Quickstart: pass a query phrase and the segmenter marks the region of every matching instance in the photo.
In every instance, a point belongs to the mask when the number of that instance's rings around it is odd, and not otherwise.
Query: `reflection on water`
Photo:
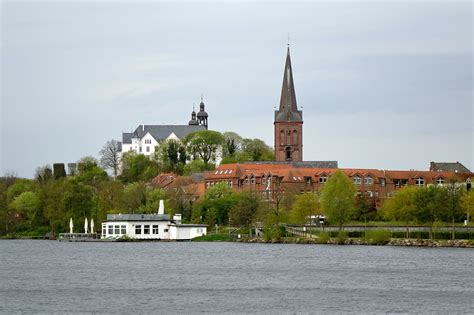
[[[121,312],[130,313],[158,312],[163,313],[220,312],[409,312],[472,313],[474,296],[473,249],[310,245],[280,244],[201,243],[74,243],[50,241],[0,240],[0,312]]]

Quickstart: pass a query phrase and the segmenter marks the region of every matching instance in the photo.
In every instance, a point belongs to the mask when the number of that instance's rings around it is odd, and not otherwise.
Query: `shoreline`
[[[373,246],[393,246],[416,247],[444,247],[467,248],[474,248],[474,240],[463,239],[447,240],[431,239],[393,238],[379,243],[363,238],[349,238],[343,239],[331,238],[327,240],[322,240],[317,238],[295,237],[285,237],[279,240],[266,240],[262,238],[254,238],[214,239],[201,239],[189,240],[186,242],[219,242],[242,243],[265,244],[289,244],[312,245],[350,245]],[[68,242],[67,240],[60,240],[56,238],[19,236],[20,237],[0,237],[0,240],[42,240]],[[129,239],[125,240],[95,239],[93,242],[99,243],[122,242],[165,242],[162,240],[143,240]],[[92,242],[91,240],[84,240],[83,242]]]

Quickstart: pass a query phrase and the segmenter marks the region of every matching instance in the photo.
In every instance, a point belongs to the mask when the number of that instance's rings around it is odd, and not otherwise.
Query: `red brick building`
[[[334,168],[319,168],[297,167],[290,164],[274,164],[246,163],[244,164],[228,164],[219,166],[215,171],[208,173],[205,177],[206,189],[218,183],[225,183],[237,191],[247,191],[261,194],[264,198],[270,201],[283,192],[290,191],[297,193],[310,191],[319,192],[324,186],[330,176],[338,169]],[[368,169],[339,169],[351,178],[357,188],[358,192],[374,198],[377,204],[381,204],[385,198],[390,197],[399,189],[408,185],[421,186],[436,185],[445,185],[453,180],[464,185],[474,174],[437,171],[403,171]]]

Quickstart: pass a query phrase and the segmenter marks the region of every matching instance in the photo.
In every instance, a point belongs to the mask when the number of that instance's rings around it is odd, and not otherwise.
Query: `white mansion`
[[[205,109],[205,105],[201,98],[200,109],[197,115],[193,108],[191,119],[187,125],[139,125],[134,132],[126,133],[122,133],[121,151],[124,152],[133,151],[148,156],[154,155],[155,147],[159,146],[159,143],[164,140],[168,140],[172,139],[181,141],[190,133],[197,131],[208,129],[208,115]]]

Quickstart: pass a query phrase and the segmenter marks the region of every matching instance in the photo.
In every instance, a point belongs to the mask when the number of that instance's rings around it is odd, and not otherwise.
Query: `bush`
[[[344,231],[339,231],[336,239],[337,244],[344,244],[348,238],[348,232]]]
[[[202,241],[206,241],[210,242],[217,241],[231,241],[233,240],[233,236],[229,234],[208,234],[210,235],[205,235],[198,237],[192,239],[192,241],[198,241],[196,242]]]
[[[330,234],[327,232],[321,232],[319,235],[318,242],[321,244],[327,244],[329,242],[330,238]]]
[[[386,244],[390,241],[391,235],[390,231],[384,230],[370,230],[366,232],[366,236],[367,242],[371,245],[384,245]]]

